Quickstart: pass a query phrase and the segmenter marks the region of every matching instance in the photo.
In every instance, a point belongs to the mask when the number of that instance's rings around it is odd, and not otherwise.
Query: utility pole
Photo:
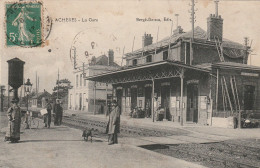
[[[36,84],[36,91],[35,89],[36,93],[37,99],[38,97],[38,86],[37,82],[38,84],[37,79],[38,79],[37,74],[37,70],[36,73],[36,80],[35,78]]]
[[[134,36],[132,48],[132,53],[134,49],[135,36]]]
[[[193,57],[193,47],[192,45],[194,44],[192,44],[194,40],[194,24],[196,20],[195,19],[195,8],[194,10],[195,4],[195,0],[191,0],[192,2],[191,6],[190,4],[191,8],[191,11],[189,11],[191,14],[192,31],[192,35],[190,41],[190,65],[192,65]]]
[[[38,93],[40,89],[39,84],[39,75],[38,77],[38,86],[37,84],[38,91]]]
[[[215,15],[218,16],[218,6],[219,0],[215,0],[214,3],[215,1]]]
[[[175,14],[176,18],[176,30],[178,27],[178,18],[179,14]]]
[[[121,66],[122,66],[124,57],[125,47],[124,45],[122,58],[121,62]]]
[[[57,99],[59,99],[59,67],[58,69],[58,79],[57,84],[58,82],[57,95]]]

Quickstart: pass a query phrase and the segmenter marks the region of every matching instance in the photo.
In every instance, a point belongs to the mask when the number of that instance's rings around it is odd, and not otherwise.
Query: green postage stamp
[[[42,21],[42,3],[40,2],[19,2],[15,3],[7,3],[5,4],[6,16],[6,21],[5,19],[6,26],[6,46],[9,47],[13,46],[30,47],[34,47],[39,46],[41,45],[43,40]]]

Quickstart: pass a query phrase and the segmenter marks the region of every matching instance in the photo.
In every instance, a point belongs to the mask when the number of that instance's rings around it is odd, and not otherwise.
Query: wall
[[[249,111],[245,111],[246,112],[260,113],[260,89],[259,84],[260,80],[258,75],[258,77],[241,75],[242,71],[243,73],[245,72],[251,74],[259,74],[260,76],[260,73],[256,71],[250,71],[241,69],[237,70],[233,69],[220,69],[219,72],[219,79],[218,100],[218,107],[216,112],[216,89],[212,92],[212,97],[214,101],[214,104],[213,109],[214,107],[213,117],[218,117],[225,118],[231,116],[236,116],[238,112],[236,109],[239,106],[235,106],[235,100],[233,94],[230,80],[231,76],[235,76],[236,82],[238,92],[239,102],[242,112],[244,111],[244,88],[245,85],[251,85],[255,86],[255,90],[254,94],[255,96],[255,100],[253,104],[253,110]],[[227,105],[224,112],[223,99],[222,89],[221,78],[225,77],[226,82],[229,93],[231,104],[232,104],[233,112],[233,114],[231,110],[229,102]],[[216,80],[215,79],[212,83],[213,88],[216,88]],[[216,73],[216,69],[214,69],[213,72]]]
[[[91,106],[93,106],[94,90],[94,83],[95,82],[86,80],[85,85],[82,77],[82,83],[80,86],[80,75],[83,71],[74,71],[74,75],[73,88],[69,90],[68,103],[68,110],[71,102],[71,110],[79,110],[79,104],[80,106],[79,98],[81,93],[82,97],[82,102],[81,100],[82,107],[81,111],[87,111],[91,112],[92,109],[95,109]],[[90,76],[108,71],[108,70],[112,70],[116,69],[116,67],[97,65],[93,66],[90,66],[86,67],[85,74],[86,72],[86,76]],[[105,101],[106,97],[106,84],[97,82],[96,87],[96,99],[97,104],[100,99]],[[113,92],[111,90],[112,86],[108,84],[108,94]],[[78,75],[78,87],[76,84],[76,75]],[[72,98],[69,97],[72,96]]]
[[[209,63],[213,63],[220,62],[220,59],[217,51],[215,46],[208,46],[196,44],[193,44],[193,63],[194,65],[198,64]]]

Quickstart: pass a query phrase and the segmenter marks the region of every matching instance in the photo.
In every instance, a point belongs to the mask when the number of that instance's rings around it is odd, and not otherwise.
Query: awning
[[[210,71],[208,70],[189,65],[183,63],[178,61],[164,60],[165,61],[153,62],[151,63],[134,66],[122,67],[121,69],[104,73],[99,74],[92,76],[87,77],[84,79],[88,80],[105,83],[113,83],[111,84],[124,83],[141,81],[145,81],[155,79],[164,79],[169,78],[180,77],[182,69],[187,70],[197,71],[205,73],[209,73]]]

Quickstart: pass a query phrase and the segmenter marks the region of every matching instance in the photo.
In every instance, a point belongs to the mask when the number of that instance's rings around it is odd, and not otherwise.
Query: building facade
[[[68,110],[78,110],[96,114],[105,112],[108,100],[107,97],[112,94],[112,85],[104,83],[96,82],[85,80],[85,77],[99,74],[112,71],[119,67],[114,61],[114,54],[113,50],[109,50],[108,55],[110,56],[103,55],[96,58],[94,57],[90,63],[86,66],[77,68],[72,72],[74,73],[73,88],[69,89],[68,98]]]
[[[186,32],[180,27],[173,31],[173,35],[162,40],[156,43],[152,43],[153,39],[151,35],[145,33],[143,37],[143,46],[141,49],[125,54],[126,66],[113,72],[109,72],[88,77],[87,79],[93,81],[107,83],[111,83],[113,87],[113,98],[117,100],[123,115],[131,115],[137,111],[144,114],[143,116],[150,117],[154,120],[164,120],[183,123],[197,123],[205,125],[226,124],[226,118],[234,116],[241,113],[247,113],[252,112],[255,116],[260,115],[258,111],[260,107],[258,102],[260,97],[258,85],[260,68],[247,65],[249,50],[247,43],[240,44],[227,39],[223,38],[223,20],[220,15],[212,14],[207,18],[207,32],[197,26],[193,31]]]

